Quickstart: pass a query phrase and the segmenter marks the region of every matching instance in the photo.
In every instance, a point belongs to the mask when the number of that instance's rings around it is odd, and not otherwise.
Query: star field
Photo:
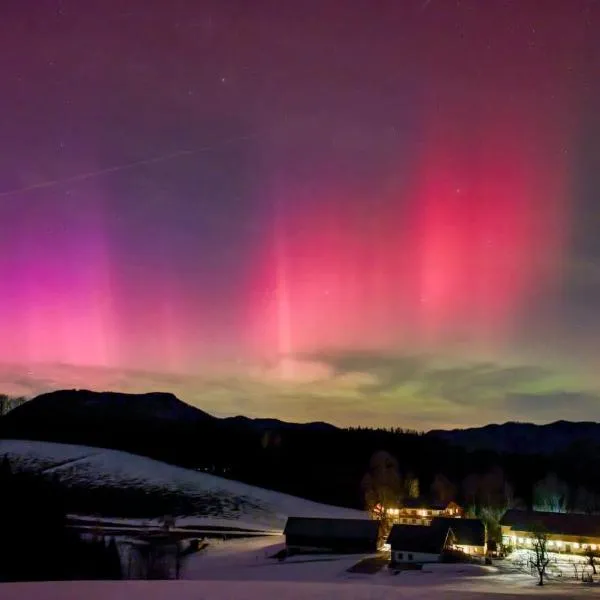
[[[600,5],[592,0],[503,1],[454,0],[257,2],[125,0],[44,1],[31,5],[5,0],[0,21],[0,70],[5,81],[0,99],[0,332],[0,392],[31,394],[64,386],[132,391],[165,390],[214,413],[420,428],[458,426],[509,420],[600,419],[599,339],[600,239],[597,234],[600,179]]]

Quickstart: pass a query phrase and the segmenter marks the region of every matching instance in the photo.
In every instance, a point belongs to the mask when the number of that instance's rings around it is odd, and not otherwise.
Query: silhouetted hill
[[[532,483],[552,471],[575,488],[581,484],[600,492],[600,483],[595,475],[600,461],[600,424],[560,422],[542,426],[516,423],[453,431],[434,431],[424,434],[399,430],[341,429],[326,423],[288,423],[273,419],[253,419],[245,417],[218,418],[184,403],[171,394],[130,394],[69,390],[40,395],[0,418],[0,438],[45,441],[113,449],[149,457],[175,465],[196,469],[325,503],[356,508],[362,508],[361,481],[373,452],[386,450],[397,457],[403,474],[410,472],[418,477],[423,491],[427,492],[435,475],[441,472],[459,487],[469,474],[485,473],[495,466],[502,467],[514,485],[517,495],[528,502]]]
[[[476,450],[489,450],[501,453],[518,454],[541,454],[548,455],[566,451],[575,444],[600,444],[600,423],[592,422],[580,422],[558,421],[550,424],[538,425],[527,423],[509,422],[502,424],[492,424],[476,428],[431,431],[426,435],[438,438],[471,451]]]
[[[8,413],[0,419],[0,438],[35,440],[92,446],[120,450],[142,455],[173,464],[228,476],[290,492],[290,485],[303,487],[303,478],[285,484],[279,470],[284,470],[281,447],[284,437],[286,446],[296,439],[303,445],[307,439],[314,445],[314,436],[325,436],[342,430],[325,423],[289,423],[274,419],[253,419],[241,416],[226,418],[218,418],[185,403],[172,394],[166,393],[131,394],[82,390],[63,390],[40,395]],[[271,450],[275,445],[278,449],[275,457]]]
[[[260,431],[275,430],[299,430],[297,429],[329,431],[338,430],[334,425],[324,422],[294,423],[282,421],[277,419],[267,418],[251,418],[239,415],[237,416],[224,418],[223,421],[229,423],[252,428]]]
[[[62,418],[88,420],[105,419],[146,421],[159,420],[167,422],[190,422],[197,423],[214,420],[215,417],[180,400],[174,394],[157,392],[141,394],[129,394],[110,392],[95,392],[87,390],[63,390],[43,394],[19,406],[10,413],[9,421],[49,419],[54,420]]]

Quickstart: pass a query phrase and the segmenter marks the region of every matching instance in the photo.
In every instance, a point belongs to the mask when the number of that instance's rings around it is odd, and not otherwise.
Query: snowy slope
[[[267,529],[282,530],[288,516],[334,516],[342,518],[369,518],[365,512],[325,505],[207,474],[174,466],[147,458],[119,451],[46,442],[15,440],[0,440],[0,456],[7,455],[15,469],[54,475],[67,484],[79,486],[133,488],[141,489],[149,493],[165,491],[183,493],[195,500],[201,509],[197,515],[219,521],[224,519],[236,521],[237,525],[260,526]]]

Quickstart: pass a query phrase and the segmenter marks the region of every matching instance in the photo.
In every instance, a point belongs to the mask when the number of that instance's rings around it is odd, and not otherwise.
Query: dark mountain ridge
[[[517,495],[527,500],[531,484],[553,471],[573,486],[586,485],[600,492],[600,485],[595,475],[600,459],[600,424],[561,421],[547,425],[513,423],[450,431],[435,430],[425,434],[398,430],[342,429],[323,422],[289,423],[274,419],[254,419],[242,416],[219,418],[187,404],[168,393],[129,394],[83,390],[65,390],[40,395],[0,417],[0,438],[26,439],[85,445],[126,451],[185,467],[206,470],[252,484],[323,502],[356,508],[362,508],[361,481],[373,452],[385,449],[397,457],[403,473],[411,472],[419,478],[422,490],[428,490],[435,475],[440,472],[459,485],[471,473],[483,473],[496,466],[503,468],[515,486]]]
[[[575,444],[594,444],[600,442],[600,423],[592,422],[573,422],[560,420],[552,423],[540,425],[531,423],[511,422],[500,424],[491,424],[481,427],[447,430],[431,430],[427,435],[436,437],[455,445],[461,446],[470,451],[479,450],[488,450],[500,453],[519,454],[541,454],[548,455],[566,450]]]
[[[23,404],[12,411],[10,419],[44,419],[71,418],[84,419],[109,418],[117,420],[130,419],[145,421],[158,419],[168,422],[184,421],[199,422],[214,420],[215,417],[180,400],[172,393],[155,392],[140,394],[128,394],[113,392],[97,392],[79,389],[55,391],[43,394]]]

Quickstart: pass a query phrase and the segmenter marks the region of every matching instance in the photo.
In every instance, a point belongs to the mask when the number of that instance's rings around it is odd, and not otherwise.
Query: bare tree
[[[480,479],[478,495],[479,505],[487,507],[505,511],[511,506],[514,499],[514,495],[512,487],[506,478],[504,472],[501,467],[495,466]]]
[[[27,398],[19,396],[12,396],[5,394],[0,394],[0,417],[5,415],[11,411],[27,401]]]
[[[439,473],[435,475],[432,485],[431,483],[431,491],[436,501],[442,504],[446,505],[452,501],[456,501],[457,491],[456,486],[444,475]]]
[[[538,586],[543,586],[546,569],[550,561],[547,550],[548,536],[541,528],[536,528],[533,533],[532,544],[533,549],[532,550],[531,563],[537,571],[539,578]]]
[[[490,537],[496,540],[500,538],[500,522],[506,510],[512,507],[514,503],[514,495],[512,487],[506,478],[502,467],[496,466],[482,476],[473,474],[469,475],[463,482],[463,495],[467,503],[467,515],[479,518],[485,522]]]
[[[409,472],[405,477],[404,482],[404,493],[405,497],[412,498],[418,498],[420,494],[420,489],[419,480]]]
[[[567,511],[569,490],[567,484],[562,481],[553,473],[549,473],[545,478],[537,482],[534,486],[533,491],[534,509],[540,511],[563,513]]]
[[[572,567],[574,572],[574,576],[575,580],[579,580],[580,575],[583,581],[584,571],[584,563],[576,558],[572,558],[569,563]]]
[[[373,516],[371,517],[380,521],[380,542],[387,537],[393,523],[393,510],[399,507],[403,497],[403,487],[397,460],[386,451],[379,451],[372,456],[367,472],[363,478],[361,484],[365,502],[365,508]]]
[[[587,545],[585,551],[585,555],[588,560],[588,565],[591,566],[594,575],[598,574],[597,573],[596,564],[596,559],[600,557],[600,552],[591,549],[591,546]]]
[[[587,514],[594,514],[600,507],[600,497],[595,493],[589,490],[583,486],[579,486],[576,491],[574,496],[573,505],[575,511]]]

